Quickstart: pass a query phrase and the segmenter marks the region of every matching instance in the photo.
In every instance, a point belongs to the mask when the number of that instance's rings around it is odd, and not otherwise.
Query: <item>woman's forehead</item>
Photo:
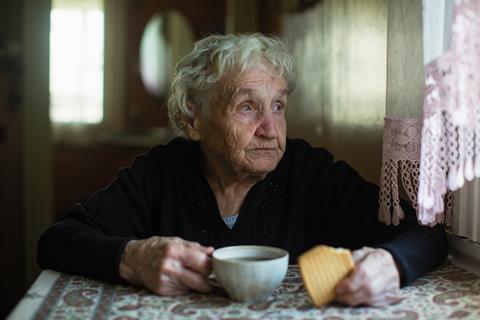
[[[258,89],[260,85],[261,86],[267,86],[272,89],[279,90],[287,90],[287,82],[285,78],[279,74],[278,70],[277,70],[272,67],[269,68],[263,65],[258,65],[258,66],[250,68],[234,76],[231,80],[232,88],[234,93],[243,94],[247,94]]]
[[[238,70],[229,72],[217,86],[212,89],[211,93],[214,101],[220,102],[222,104],[226,103],[225,107],[235,99],[256,95],[259,89],[267,87],[269,91],[275,92],[275,96],[278,97],[289,94],[288,83],[287,81],[272,65],[268,66],[264,64],[257,64],[242,71]]]
[[[248,88],[241,88],[233,93],[233,98],[253,97],[261,93],[262,93],[262,88],[256,87],[251,88],[247,87]],[[268,90],[277,98],[283,97],[284,96],[288,96],[289,90],[285,87],[287,86],[270,86],[270,87],[266,89]]]

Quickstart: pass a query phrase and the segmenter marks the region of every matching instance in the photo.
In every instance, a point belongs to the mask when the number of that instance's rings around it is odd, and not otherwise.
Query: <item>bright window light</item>
[[[51,14],[50,51],[50,120],[57,123],[65,123],[92,124],[101,122],[103,118],[104,40],[104,16],[101,0],[96,3],[88,0],[89,6],[82,5],[80,1],[54,1]],[[79,4],[76,8],[75,3]]]

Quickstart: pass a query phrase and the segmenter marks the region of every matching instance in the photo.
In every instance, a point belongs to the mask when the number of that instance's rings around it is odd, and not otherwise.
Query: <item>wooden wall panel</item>
[[[371,181],[378,182],[380,173],[381,160],[382,137],[385,112],[387,63],[387,2],[382,0],[323,0],[306,12],[288,15],[284,18],[282,34],[290,41],[297,65],[297,89],[290,97],[287,115],[289,136],[306,138],[313,145],[326,147],[339,159],[345,160],[360,172],[363,177]]]
[[[387,117],[416,118],[420,118],[422,113],[424,80],[423,53],[422,30],[422,0],[388,0],[388,45],[387,60],[388,58],[386,113]]]
[[[148,94],[142,82],[139,70],[139,55],[140,43],[144,28],[152,16],[157,12],[165,12],[173,8],[183,14],[190,21],[194,34],[196,40],[210,34],[225,32],[225,0],[204,0],[200,1],[180,0],[166,0],[162,1],[150,0],[130,0],[128,8],[127,69],[126,108],[125,121],[128,129],[143,130],[153,127],[166,126],[168,122],[166,108],[166,97],[157,98],[152,95]]]
[[[76,203],[82,201],[86,201],[95,191],[108,185],[116,176],[120,168],[129,166],[135,156],[145,151],[148,147],[130,147],[110,145],[101,145],[79,146],[59,145],[55,147],[54,158],[54,207],[57,218],[65,213]]]

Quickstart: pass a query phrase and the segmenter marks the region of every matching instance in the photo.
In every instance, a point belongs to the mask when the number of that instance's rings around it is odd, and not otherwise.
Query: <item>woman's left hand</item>
[[[397,293],[400,286],[400,276],[399,271],[391,254],[387,251],[383,249],[377,249],[365,247],[354,251],[352,255],[355,263],[355,267],[348,276],[339,283],[336,289],[337,296],[336,300],[342,303],[352,306],[362,305],[379,306],[390,304],[399,300]]]

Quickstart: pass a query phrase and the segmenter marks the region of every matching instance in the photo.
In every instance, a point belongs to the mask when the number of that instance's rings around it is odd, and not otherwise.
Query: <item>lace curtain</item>
[[[424,0],[424,47],[425,79],[422,129],[417,119],[386,119],[385,126],[383,160],[381,182],[379,219],[388,224],[398,224],[403,215],[398,198],[398,174],[408,196],[417,210],[418,219],[421,224],[432,225],[440,222],[451,223],[452,217],[453,196],[450,192],[462,187],[465,180],[472,180],[475,176],[480,178],[480,0],[460,0],[452,1]]]

